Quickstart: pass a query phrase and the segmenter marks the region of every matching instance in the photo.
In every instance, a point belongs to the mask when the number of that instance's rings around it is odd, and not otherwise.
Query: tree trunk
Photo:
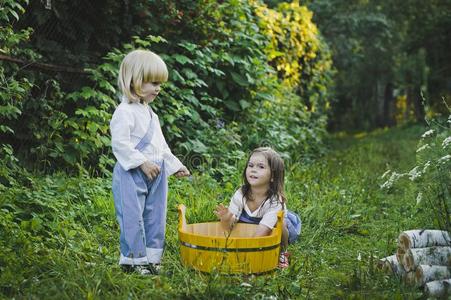
[[[451,238],[449,232],[445,231],[437,230],[409,230],[401,233],[398,238],[398,247],[405,251],[411,248],[421,248],[435,246],[451,246]]]
[[[375,99],[377,111],[374,112],[377,113],[376,117],[377,127],[381,127],[385,126],[384,113],[385,97],[384,99],[385,80],[381,79],[383,80],[376,80],[374,94],[375,92]]]
[[[413,105],[413,96],[412,87],[410,86],[409,85],[406,89],[406,106],[403,117],[404,121],[409,121],[411,117],[411,112]]]
[[[416,121],[420,121],[424,120],[425,112],[424,107],[422,103],[421,92],[421,87],[415,84],[410,84],[412,85],[407,88],[407,94],[406,92],[407,100],[407,108],[405,117],[407,121],[410,113],[410,109],[414,108],[413,109],[415,116]]]
[[[451,295],[451,279],[447,279],[445,280],[439,280],[426,283],[425,288],[425,292],[427,296],[432,297],[441,297],[445,299]]]
[[[413,97],[412,101],[414,106],[414,110],[416,119],[416,121],[420,122],[424,120],[425,114],[425,110],[422,102],[421,91],[421,87],[417,85],[415,85],[413,89],[413,92],[412,97]]]
[[[426,264],[447,266],[451,266],[451,247],[430,247],[426,248],[414,248],[407,250],[403,258],[402,262],[404,269],[408,272],[415,270],[417,266],[422,265],[420,264],[426,265]]]
[[[383,115],[383,120],[384,126],[391,126],[395,125],[394,118],[395,107],[394,106],[394,98],[393,94],[394,90],[393,84],[390,82],[388,82],[385,87],[384,94]]]
[[[421,265],[417,267],[415,274],[415,285],[418,286],[423,286],[425,283],[436,280],[446,279],[451,277],[451,268],[446,266],[426,265]]]

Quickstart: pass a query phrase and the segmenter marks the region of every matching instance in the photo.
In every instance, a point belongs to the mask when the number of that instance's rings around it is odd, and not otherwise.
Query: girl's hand
[[[229,211],[229,209],[222,204],[221,204],[216,207],[216,208],[214,212],[215,214],[220,220],[221,225],[224,231],[231,231],[235,222],[235,218],[233,214]]]
[[[223,204],[219,204],[214,211],[215,215],[221,220],[228,220],[232,215],[229,211],[227,207],[226,208]]]
[[[157,177],[160,172],[160,167],[156,164],[149,161],[145,161],[140,167],[141,169],[144,173],[149,179],[149,180],[153,180],[156,176]]]
[[[177,178],[182,177],[190,176],[190,173],[188,169],[184,166],[183,166],[174,174]]]

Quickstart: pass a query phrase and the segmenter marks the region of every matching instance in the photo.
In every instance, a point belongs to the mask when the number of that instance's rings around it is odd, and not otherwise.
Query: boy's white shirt
[[[263,219],[258,223],[266,226],[271,229],[273,229],[277,222],[277,213],[283,209],[282,203],[278,200],[277,203],[270,203],[274,201],[267,201],[261,206],[255,210],[256,211],[251,212],[246,203],[246,199],[243,200],[243,196],[241,188],[236,191],[231,200],[228,209],[238,220],[244,208],[247,214],[251,217],[257,217]]]
[[[115,111],[110,122],[110,127],[112,139],[112,147],[113,153],[119,163],[125,170],[129,170],[138,167],[148,160],[155,163],[160,162],[164,160],[167,175],[171,175],[178,171],[183,165],[180,161],[170,150],[163,135],[157,114],[150,110],[147,104],[135,103],[130,103],[124,98]],[[136,150],[135,148],[147,131],[152,120],[154,131],[151,139],[151,143],[141,151]]]

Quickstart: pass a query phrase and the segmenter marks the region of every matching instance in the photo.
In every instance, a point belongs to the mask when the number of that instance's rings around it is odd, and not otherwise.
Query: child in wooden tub
[[[286,199],[284,193],[284,164],[283,160],[277,152],[268,147],[261,147],[252,151],[249,157],[245,168],[243,172],[243,180],[244,184],[236,191],[232,198],[228,208],[221,204],[216,207],[215,213],[219,219],[224,230],[231,230],[236,222],[259,224],[253,236],[257,237],[270,235],[277,221],[277,213],[281,210],[285,210],[284,224],[282,232],[282,240],[281,244],[282,248],[279,259],[279,269],[287,268],[289,265],[287,248],[288,244],[294,242],[299,237],[301,229],[301,221],[298,215],[286,209]]]

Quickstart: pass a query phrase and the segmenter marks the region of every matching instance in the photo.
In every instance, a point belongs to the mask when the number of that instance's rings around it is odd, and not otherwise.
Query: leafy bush
[[[120,62],[126,53],[137,48],[151,49],[163,57],[170,71],[170,80],[164,86],[160,97],[152,105],[159,115],[163,130],[174,153],[186,160],[191,166],[211,173],[220,178],[236,172],[235,161],[242,160],[246,151],[262,144],[271,145],[287,156],[312,156],[320,152],[326,118],[327,84],[330,68],[327,49],[323,47],[307,9],[298,5],[281,6],[280,10],[289,9],[293,16],[302,20],[310,30],[295,35],[299,25],[295,22],[285,22],[277,25],[280,30],[292,30],[295,44],[282,45],[283,39],[274,44],[268,37],[265,26],[256,26],[266,17],[258,11],[266,7],[261,2],[227,1],[220,3],[207,0],[202,8],[188,5],[191,1],[175,4],[169,1],[162,3],[161,10],[149,11],[143,5],[141,13],[159,16],[163,23],[183,23],[183,27],[168,31],[151,18],[141,19],[133,29],[138,35],[105,55],[97,66],[85,69],[88,78],[75,80],[71,86],[66,77],[57,75],[52,78],[46,74],[21,73],[33,86],[26,96],[23,106],[18,108],[23,113],[9,127],[17,133],[11,139],[13,148],[28,165],[44,171],[65,170],[72,173],[88,171],[91,175],[109,174],[114,161],[110,150],[109,121],[118,101],[118,95],[115,83]],[[269,50],[276,47],[290,54],[292,84],[287,85],[284,77],[278,78],[276,68],[286,63],[269,58]],[[63,14],[70,13],[67,4],[60,3],[51,9]],[[140,2],[128,13],[133,14],[139,12]],[[37,9],[33,3],[30,14],[35,15]],[[306,56],[299,60],[296,55],[301,54]],[[148,34],[153,30],[159,34]],[[82,31],[92,25],[87,24]]]
[[[264,143],[271,145],[292,159],[307,158],[322,152],[321,141],[325,135],[326,113],[329,107],[330,96],[327,91],[331,88],[332,63],[329,51],[312,20],[312,13],[304,6],[300,6],[298,1],[287,3],[283,2],[273,9],[254,1],[255,9],[258,18],[260,30],[269,38],[264,49],[268,63],[274,67],[276,78],[266,77],[267,83],[261,87],[267,94],[253,111],[253,115],[262,116],[251,121],[258,124],[252,133],[251,144],[258,145]],[[271,124],[267,124],[264,119],[275,120]]]
[[[18,169],[18,160],[15,156],[13,148],[10,143],[13,138],[15,133],[16,123],[23,110],[24,102],[28,96],[33,84],[26,78],[22,78],[16,75],[19,69],[17,66],[10,66],[6,64],[0,64],[0,135],[1,139],[0,150],[0,187],[5,185],[8,186],[15,182],[15,173]],[[33,52],[20,50],[19,44],[28,40],[31,33],[31,29],[23,30],[16,32],[12,29],[11,23],[19,18],[19,14],[24,12],[23,6],[28,1],[2,0],[0,12],[0,42],[0,54],[7,55],[14,55],[20,53],[26,55],[33,55]]]

